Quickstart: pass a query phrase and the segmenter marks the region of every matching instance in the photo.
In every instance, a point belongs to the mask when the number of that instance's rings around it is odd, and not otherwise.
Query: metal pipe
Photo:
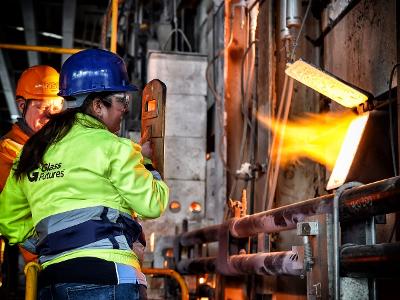
[[[112,0],[112,10],[111,29],[111,40],[110,51],[116,53],[117,53],[117,43],[118,23],[118,0]]]
[[[357,182],[350,182],[341,186],[335,193],[333,204],[333,241],[334,263],[334,299],[339,300],[340,298],[340,277],[339,270],[340,266],[339,247],[340,240],[339,237],[340,232],[339,209],[339,202],[341,197],[345,190],[358,186],[362,186],[362,184]]]
[[[26,285],[25,296],[25,300],[36,300],[37,298],[37,290],[38,274],[41,270],[41,266],[36,262],[30,262],[24,267],[24,272],[26,276]]]
[[[296,227],[297,222],[302,221],[308,216],[326,213],[332,213],[332,202],[334,195],[330,194],[315,198],[270,210],[237,219],[233,223],[230,229],[231,234],[237,238],[247,237],[255,235],[259,233],[270,233],[293,229]],[[400,210],[400,201],[395,197],[400,195],[400,177],[397,176],[344,191],[339,203],[340,221],[343,222],[359,220],[371,216],[393,212]]]
[[[303,263],[299,259],[297,253],[290,251],[284,251],[282,252],[259,253],[253,254],[249,254],[233,255],[228,257],[229,268],[218,269],[217,258],[215,257],[206,257],[182,260],[178,263],[177,268],[178,271],[183,274],[195,274],[214,273],[217,271],[226,275],[244,275],[248,274],[269,275],[273,276],[280,275],[290,275],[297,276],[301,275],[303,268]]]
[[[185,247],[187,247],[193,245],[212,242],[218,241],[218,233],[221,226],[221,225],[217,224],[219,225],[215,225],[184,233],[180,236],[180,244]]]
[[[334,195],[330,194],[273,209],[233,220],[230,232],[234,237],[239,238],[253,236],[259,233],[270,233],[288,230],[296,228],[297,222],[303,221],[305,217],[319,214],[332,213]],[[399,176],[353,188],[344,192],[339,202],[340,222],[346,222],[364,219],[370,216],[394,212],[400,210],[400,201],[395,197],[400,195],[400,177]],[[184,246],[189,246],[201,243],[214,242],[218,240],[218,232],[222,225],[219,224],[186,233],[181,236],[180,244]]]
[[[301,1],[299,0],[287,0],[286,9],[286,25],[289,29],[292,27],[300,27],[301,25]]]
[[[65,48],[53,47],[39,46],[27,45],[7,44],[0,44],[0,48],[5,49],[21,50],[26,51],[33,51],[50,53],[67,54],[74,54],[80,51],[85,50],[83,49]]]
[[[268,195],[267,206],[267,210],[272,209],[273,202],[275,195],[280,167],[281,153],[285,131],[292,100],[293,90],[293,79],[289,77],[288,84],[288,88],[286,98],[285,98],[283,115],[281,121],[283,125],[282,125],[280,129],[280,133],[278,137],[278,145],[276,150],[277,154],[274,167],[272,169],[272,180]],[[287,77],[287,75],[284,76]]]
[[[109,19],[111,14],[110,6],[110,2],[106,12],[103,17],[102,22],[101,32],[101,36],[100,40],[101,48],[104,49],[106,48],[107,40],[107,35]]]
[[[286,9],[287,1],[285,0],[280,0],[279,21],[280,27],[280,39],[283,40],[290,39],[290,34],[289,30],[286,25]]]
[[[216,257],[200,257],[202,258],[190,259],[183,259],[179,261],[177,265],[177,269],[180,274],[196,274],[215,273],[216,269]]]
[[[392,277],[397,278],[400,276],[399,272],[400,268],[400,243],[382,243],[384,244],[366,245],[347,245],[342,247],[341,252],[341,275],[349,277],[383,277],[387,278]]]
[[[268,165],[266,173],[266,182],[264,187],[264,191],[262,200],[265,201],[263,206],[264,210],[268,208],[269,204],[265,200],[267,197],[270,190],[270,185],[272,170],[273,165],[272,160],[268,160]],[[284,75],[284,81],[280,99],[277,113],[275,117],[278,120],[282,118],[283,106],[285,98],[287,91],[288,76]],[[274,156],[275,156],[275,152],[278,148],[277,143],[278,135],[274,134],[272,139],[272,143],[269,149],[269,152],[268,157],[270,158]]]
[[[189,300],[189,293],[188,288],[185,281],[181,275],[175,271],[171,269],[165,269],[149,268],[145,268],[141,270],[144,274],[151,275],[163,275],[168,276],[173,278],[177,281],[180,286],[181,290],[181,299],[184,300]]]
[[[366,223],[366,245],[372,245],[376,244],[376,230],[375,217],[371,217]],[[370,295],[370,300],[376,300],[377,298],[377,288],[376,279],[372,278],[368,280]]]
[[[287,275],[300,276],[303,271],[303,264],[299,260],[297,253],[290,251],[284,251],[280,252],[259,253],[253,254],[234,255],[229,257],[229,262],[238,273],[243,275],[248,274],[269,275],[273,276],[280,275]],[[224,275],[230,275],[229,273]]]
[[[174,24],[175,38],[175,47],[174,51],[178,51],[178,39],[177,32],[176,32],[178,28],[178,22],[177,13],[176,0],[173,0],[173,20]]]

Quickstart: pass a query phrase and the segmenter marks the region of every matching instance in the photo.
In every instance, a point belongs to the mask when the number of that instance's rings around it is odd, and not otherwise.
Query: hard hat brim
[[[79,92],[75,92],[61,91],[56,95],[63,97],[68,96],[73,96],[81,94],[95,93],[104,92],[131,92],[138,91],[138,88],[132,84],[129,84],[129,85],[118,87],[118,89],[114,88],[116,87],[110,88],[98,88],[98,87],[90,89],[79,90]]]

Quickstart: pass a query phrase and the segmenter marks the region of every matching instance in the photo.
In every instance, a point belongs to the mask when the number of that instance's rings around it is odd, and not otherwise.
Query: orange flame
[[[331,171],[334,167],[336,160],[350,124],[353,120],[357,118],[357,115],[351,112],[344,112],[336,113],[330,112],[322,114],[308,114],[303,118],[299,118],[289,122],[284,127],[281,121],[265,117],[258,117],[259,121],[271,130],[278,141],[283,137],[280,158],[280,164],[284,166],[290,162],[299,160],[301,158],[308,158],[324,165]],[[273,150],[272,148],[272,159],[276,161],[278,154],[277,148],[280,142],[276,142]]]

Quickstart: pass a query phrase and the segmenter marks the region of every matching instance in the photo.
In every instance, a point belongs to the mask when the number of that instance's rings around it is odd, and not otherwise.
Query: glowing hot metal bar
[[[346,107],[352,108],[367,101],[368,100],[368,96],[339,80],[332,75],[317,68],[301,60],[299,60],[289,65],[285,72],[289,76],[307,86],[333,100]]]
[[[349,127],[345,138],[343,142],[337,159],[333,170],[328,182],[326,190],[330,190],[336,188],[340,186],[345,182],[362,136],[369,117],[369,112],[359,116],[354,120],[352,121]]]

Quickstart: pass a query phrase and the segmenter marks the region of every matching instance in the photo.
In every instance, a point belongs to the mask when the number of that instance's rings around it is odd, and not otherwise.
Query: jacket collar
[[[34,133],[34,132],[28,125],[25,120],[26,119],[20,118],[18,118],[16,123],[21,130],[29,137],[33,135]]]
[[[82,113],[77,113],[76,116],[76,122],[85,127],[100,129],[104,129],[108,130],[104,123],[103,123],[98,119],[90,115]]]

